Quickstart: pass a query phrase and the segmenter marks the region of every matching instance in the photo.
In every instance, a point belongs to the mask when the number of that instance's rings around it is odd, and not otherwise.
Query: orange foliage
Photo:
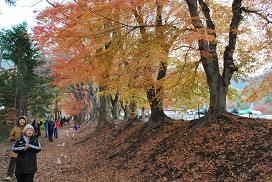
[[[67,94],[69,93],[65,94],[65,99],[60,102],[60,105],[63,110],[70,115],[76,115],[80,114],[80,113],[82,110],[84,105],[84,101],[78,100],[75,98],[73,94]]]
[[[203,103],[207,99],[207,86],[202,67],[198,68],[199,54],[196,44],[197,39],[204,39],[213,42],[218,42],[218,56],[221,60],[223,56],[224,46],[228,40],[227,34],[231,17],[231,7],[229,3],[219,3],[215,1],[209,1],[208,5],[212,11],[212,18],[216,26],[216,39],[213,35],[205,33],[210,29],[192,29],[191,22],[188,12],[187,5],[184,1],[155,0],[149,1],[144,0],[128,1],[113,0],[109,1],[94,0],[94,1],[81,0],[73,2],[68,2],[64,4],[58,4],[43,11],[37,16],[38,24],[34,29],[35,38],[46,53],[50,55],[54,63],[52,67],[56,85],[64,88],[74,84],[91,82],[107,88],[106,93],[114,93],[118,91],[124,100],[129,99],[133,94],[144,98],[145,91],[154,85],[159,85],[165,88],[169,100],[174,99],[190,105],[196,100]],[[271,26],[266,26],[266,32],[260,31],[266,18],[250,13],[244,13],[248,17],[242,23],[238,31],[239,35],[235,57],[235,64],[238,65],[240,71],[234,76],[238,79],[254,71],[263,60],[269,60],[269,55],[263,59],[263,54],[267,54],[269,50],[269,40],[271,43]],[[244,1],[245,6],[260,10],[260,14],[266,14],[265,7],[269,7],[269,1],[265,0],[254,4],[250,1]],[[159,81],[156,80],[157,75],[161,61],[167,63],[169,76]],[[158,25],[158,12],[162,14],[162,25]],[[263,39],[257,39],[255,32],[261,32]],[[208,57],[213,56],[208,52],[201,52],[202,56]],[[162,8],[161,12],[157,10],[159,4]],[[202,14],[200,19],[204,20]],[[197,99],[204,96],[204,99]]]

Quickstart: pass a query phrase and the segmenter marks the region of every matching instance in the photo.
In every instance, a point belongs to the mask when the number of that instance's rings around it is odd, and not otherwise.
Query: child
[[[23,136],[20,137],[13,146],[12,149],[14,152],[18,153],[18,156],[16,162],[16,168],[15,172],[16,176],[18,182],[25,182],[25,181],[29,182],[33,182],[34,174],[37,170],[37,164],[36,153],[40,152],[41,148],[41,146],[37,138],[33,135],[34,133],[34,129],[32,125],[28,124],[24,127],[23,132]]]
[[[22,134],[23,128],[24,128],[26,124],[26,120],[27,120],[25,116],[20,116],[17,122],[17,126],[13,128],[10,134],[9,138],[10,142],[14,142],[18,139],[19,139]],[[7,177],[4,179],[7,181],[12,181],[12,176],[13,176],[16,165],[16,162],[17,154],[13,152],[12,152],[8,155],[10,155],[10,160],[8,168]]]
[[[75,131],[79,131],[80,127],[81,126],[77,123],[75,123],[74,126]]]

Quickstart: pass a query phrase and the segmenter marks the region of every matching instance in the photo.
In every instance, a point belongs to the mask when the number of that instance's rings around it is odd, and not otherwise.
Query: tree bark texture
[[[112,108],[111,110],[113,119],[118,119],[118,118],[120,111],[119,103],[120,99],[119,93],[116,93],[114,98],[111,96],[110,95]]]
[[[204,68],[209,89],[210,93],[210,102],[208,114],[207,118],[209,120],[214,118],[226,111],[226,99],[231,78],[234,72],[239,69],[234,65],[233,54],[235,50],[237,35],[238,28],[241,20],[242,20],[242,8],[241,6],[242,0],[234,0],[232,4],[232,11],[233,15],[230,26],[229,35],[229,40],[224,52],[223,63],[223,74],[220,74],[218,59],[216,37],[216,33],[215,26],[211,18],[210,14],[210,10],[206,3],[202,0],[186,0],[188,6],[191,19],[193,25],[195,30],[202,34],[213,36],[215,40],[207,40],[200,38],[198,40],[198,44],[201,57],[201,61]],[[199,13],[199,8],[205,16],[205,25],[200,18]],[[197,6],[200,5],[200,8]]]
[[[105,127],[111,123],[111,104],[110,95],[100,95],[100,100],[99,113],[99,117],[97,127],[98,131],[99,130]],[[106,88],[100,87],[100,91],[104,91],[105,89]]]

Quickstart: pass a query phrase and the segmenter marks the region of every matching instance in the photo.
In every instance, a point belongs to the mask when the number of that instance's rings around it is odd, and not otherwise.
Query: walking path
[[[52,179],[55,175],[59,175],[59,170],[63,160],[67,159],[69,155],[69,154],[66,153],[65,148],[66,146],[71,140],[74,136],[76,134],[72,127],[71,126],[69,127],[60,129],[59,132],[59,138],[54,140],[53,142],[48,142],[48,140],[44,138],[44,132],[42,132],[42,137],[40,137],[40,142],[42,146],[42,151],[37,155],[38,165],[38,171],[35,175],[35,180],[33,181],[44,182],[42,181],[48,182],[52,181]],[[0,145],[0,182],[4,182],[4,178],[6,177],[7,167],[8,167],[9,157],[7,153],[11,145],[11,143],[4,143]],[[14,176],[14,182],[16,182],[16,178]]]

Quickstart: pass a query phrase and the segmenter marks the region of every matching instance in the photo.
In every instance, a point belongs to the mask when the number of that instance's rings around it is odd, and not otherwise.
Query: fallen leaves
[[[223,116],[206,127],[198,129],[196,136],[193,138],[188,137],[188,123],[184,122],[169,123],[155,129],[146,130],[144,124],[140,123],[135,126],[128,127],[124,124],[120,124],[118,128],[114,127],[104,129],[100,132],[94,132],[95,125],[93,124],[83,126],[81,132],[72,139],[67,137],[66,130],[62,130],[62,139],[56,140],[52,143],[46,143],[42,152],[39,156],[39,171],[36,176],[36,180],[40,182],[47,181],[87,181],[181,181],[271,181],[272,168],[271,170],[272,158],[271,121],[258,119],[251,119],[232,116]],[[60,145],[65,141],[64,147],[57,147],[55,141]],[[61,164],[54,163],[59,157]]]

